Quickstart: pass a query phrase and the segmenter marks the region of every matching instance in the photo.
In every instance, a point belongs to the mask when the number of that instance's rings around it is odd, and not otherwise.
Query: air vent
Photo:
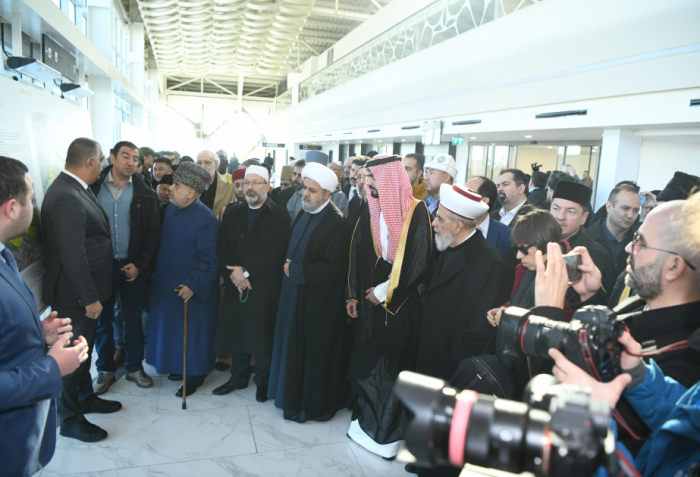
[[[483,121],[480,120],[466,120],[464,121],[451,122],[453,126],[459,126],[466,125],[479,124]]]
[[[327,134],[324,136],[328,137],[332,136],[332,134]]]
[[[347,132],[343,133],[345,135],[349,135],[353,133],[351,132]]]
[[[418,125],[414,125],[416,126],[403,126],[401,129],[403,130],[407,130],[418,129],[421,127]]]
[[[691,99],[690,102],[690,107],[696,107],[700,106],[700,99]]]
[[[583,116],[587,115],[587,110],[573,110],[571,111],[564,111],[558,112],[544,113],[536,115],[536,119],[553,118],[569,116]]]
[[[381,130],[377,129],[373,129],[375,130],[369,130],[366,132],[371,133],[378,132]]]

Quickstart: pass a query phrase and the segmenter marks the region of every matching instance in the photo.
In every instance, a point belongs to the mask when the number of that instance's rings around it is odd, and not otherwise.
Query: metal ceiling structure
[[[300,71],[300,65],[310,57],[319,55],[380,9],[391,0],[337,0],[333,3],[320,0],[137,0],[138,5],[161,77],[161,93],[178,91],[205,94],[236,94],[241,82],[243,95],[270,98],[276,95],[276,85],[285,80],[288,73]]]

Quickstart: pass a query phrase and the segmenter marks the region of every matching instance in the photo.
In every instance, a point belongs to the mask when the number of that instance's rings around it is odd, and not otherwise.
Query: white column
[[[23,56],[22,33],[20,6],[20,0],[12,0],[11,7],[11,14],[12,56]]]
[[[237,91],[237,108],[238,112],[242,112],[243,110],[243,94],[244,78],[243,74],[238,76]]]
[[[112,62],[112,39],[113,35],[112,20],[112,12],[108,2],[105,7],[104,2],[99,1],[90,1],[88,4],[88,35],[93,44]]]
[[[133,86],[141,93],[146,96],[145,80],[144,47],[145,33],[144,24],[140,22],[136,22],[129,25],[130,35],[130,50],[129,59],[131,76],[130,80]]]
[[[642,138],[636,135],[634,130],[610,129],[604,131],[602,150],[596,183],[594,209],[598,208],[606,202],[610,192],[616,184],[624,180],[636,181],[638,177],[641,150]]]
[[[468,154],[469,146],[467,142],[460,146],[456,146],[456,155],[455,159],[457,171],[458,171],[456,180],[455,181],[456,184],[463,185],[467,180],[467,172]]]
[[[90,75],[89,88],[95,93],[90,99],[90,112],[94,139],[100,143],[105,154],[108,154],[109,150],[119,140],[115,137],[114,128],[114,92],[113,81],[107,77],[94,75]]]

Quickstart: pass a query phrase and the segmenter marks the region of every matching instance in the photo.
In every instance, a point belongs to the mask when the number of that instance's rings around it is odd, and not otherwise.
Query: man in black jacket
[[[41,215],[42,232],[44,237],[45,267],[43,282],[42,298],[59,316],[71,318],[74,336],[85,336],[91,356],[97,321],[112,291],[112,247],[108,217],[89,188],[99,177],[103,155],[100,145],[91,139],[77,138],[68,148],[65,169],[48,188],[42,204]],[[112,413],[121,409],[121,403],[99,399],[94,393],[90,377],[91,358],[89,358],[73,373],[63,377],[61,396],[58,405],[60,419],[61,435],[87,442],[94,442],[107,438],[107,432],[99,427],[88,422],[82,414],[93,413]]]
[[[545,173],[538,171],[532,173],[530,184],[530,191],[527,199],[529,203],[536,207],[544,208],[547,201],[547,194],[544,190],[546,186],[548,177]]]
[[[129,142],[118,142],[109,158],[113,166],[106,167],[91,188],[109,218],[113,257],[112,293],[99,320],[96,333],[97,363],[98,376],[94,384],[94,390],[97,395],[105,393],[114,382],[117,365],[114,360],[115,349],[113,336],[114,304],[119,299],[124,327],[124,348],[126,352],[126,379],[143,388],[152,386],[153,382],[143,369],[144,336],[141,319],[146,282],[152,270],[152,264],[160,239],[160,216],[155,192],[146,183],[140,174],[135,174],[139,151],[135,145]]]

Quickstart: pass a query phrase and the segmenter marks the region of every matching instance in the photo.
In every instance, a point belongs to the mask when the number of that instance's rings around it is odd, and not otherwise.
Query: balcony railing
[[[299,86],[299,102],[305,101],[319,94],[380,68],[502,17],[543,0],[438,0],[438,1],[393,27],[302,82]],[[291,92],[287,91],[278,98],[278,110],[281,110],[279,98]]]
[[[277,97],[277,102],[276,111],[280,111],[285,109],[292,105],[292,88],[289,88],[288,90],[278,96]]]

